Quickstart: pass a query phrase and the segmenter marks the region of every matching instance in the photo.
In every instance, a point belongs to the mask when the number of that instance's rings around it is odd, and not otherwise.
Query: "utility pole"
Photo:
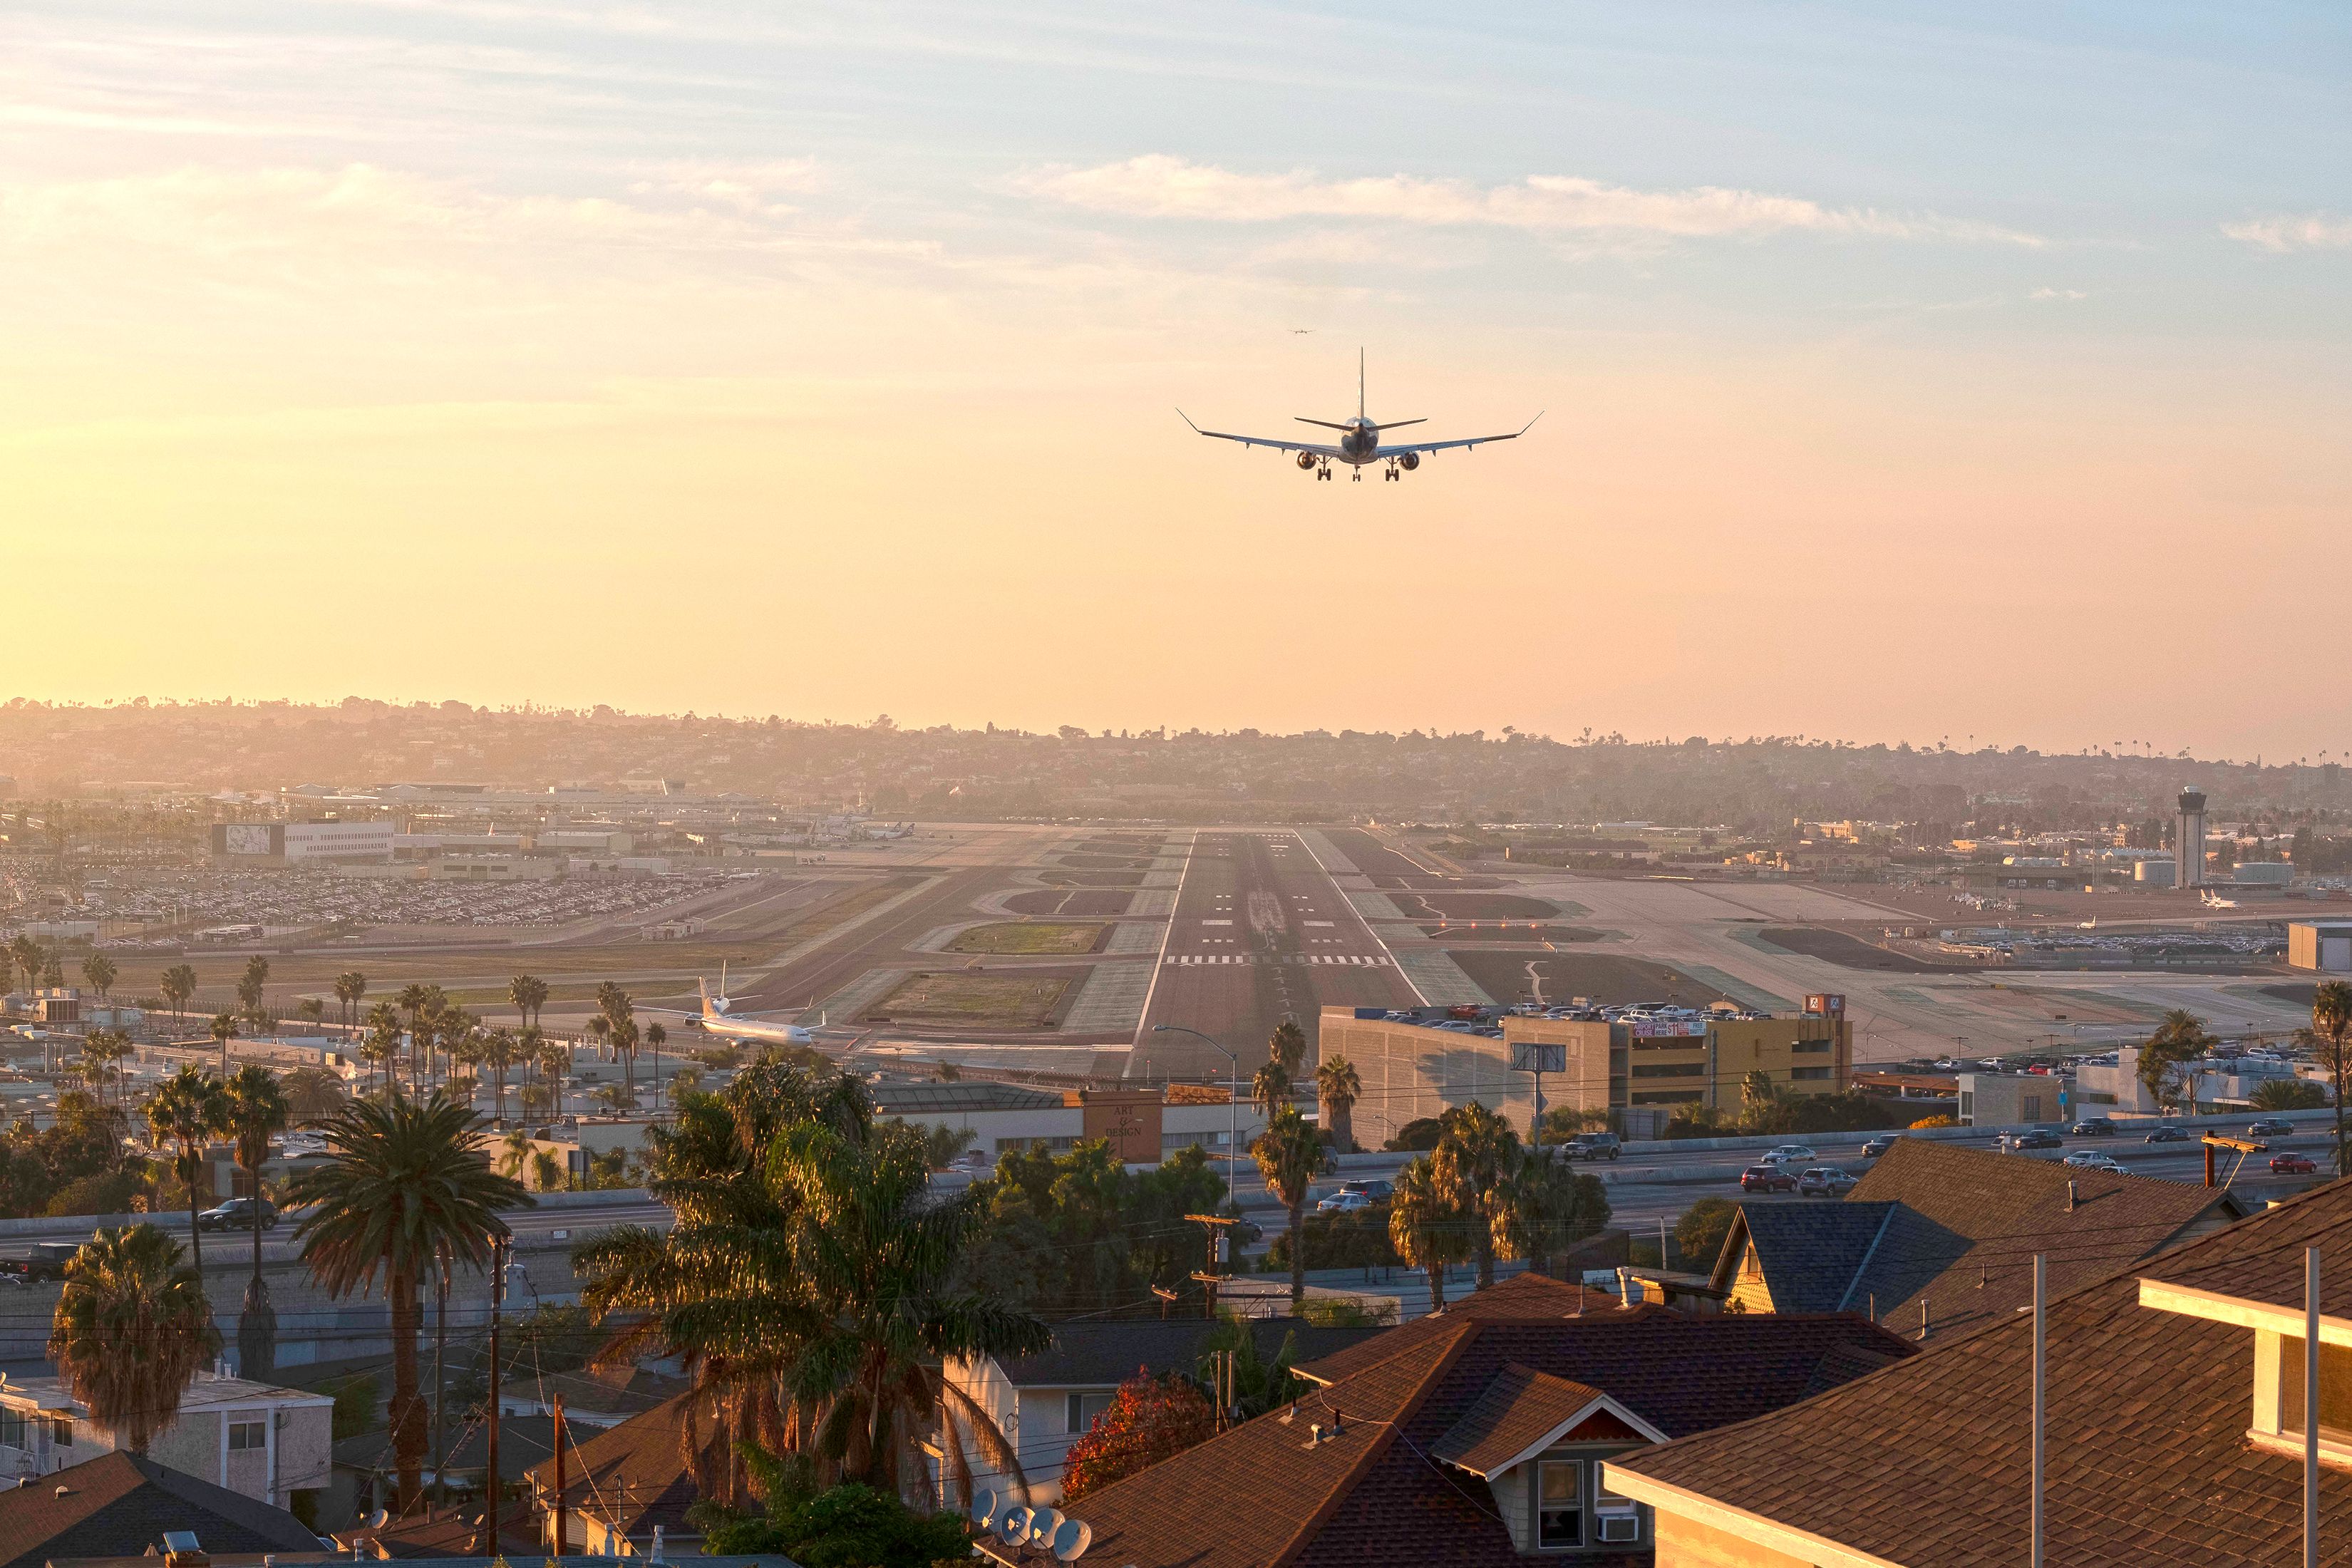
[[[559,1391],[552,1399],[552,1428],[554,1497],[551,1511],[552,1543],[550,1553],[551,1557],[561,1557],[565,1551],[567,1523],[565,1496],[564,1415],[562,1396]]]
[[[1205,1316],[1213,1319],[1216,1314],[1217,1287],[1230,1277],[1220,1269],[1229,1261],[1225,1256],[1228,1229],[1235,1221],[1231,1217],[1211,1215],[1192,1214],[1185,1216],[1188,1221],[1202,1224],[1206,1229],[1208,1269],[1192,1273],[1192,1279],[1204,1284],[1206,1290]],[[1295,1237],[1292,1245],[1298,1245]]]
[[[492,1256],[491,1311],[488,1385],[488,1445],[486,1483],[488,1507],[485,1519],[488,1542],[486,1551],[494,1557],[499,1552],[502,1480],[499,1469],[501,1320],[508,1248],[507,1239],[502,1237],[493,1240]]]
[[[433,1421],[435,1426],[436,1513],[446,1507],[445,1401],[446,1386],[446,1313],[449,1284],[446,1256],[436,1258],[436,1384]]]

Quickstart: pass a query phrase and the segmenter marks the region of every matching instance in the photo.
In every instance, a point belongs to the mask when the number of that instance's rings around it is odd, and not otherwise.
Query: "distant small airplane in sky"
[[[1337,444],[1289,441],[1277,438],[1202,430],[1178,408],[1179,415],[1196,434],[1241,443],[1246,447],[1264,446],[1296,454],[1297,465],[1303,470],[1314,470],[1319,481],[1332,478],[1330,465],[1336,460],[1357,470],[1352,477],[1360,483],[1362,468],[1375,463],[1386,463],[1385,480],[1400,480],[1402,474],[1418,468],[1422,455],[1452,447],[1471,448],[1488,442],[1516,439],[1542,416],[1540,413],[1518,432],[1440,441],[1381,444],[1382,424],[1370,420],[1365,412],[1365,377],[1363,354],[1360,348],[1359,413],[1351,421],[1336,422],[1297,416],[1300,422],[1340,431]],[[1423,418],[1388,421],[1387,428],[1427,422]]]
[[[1290,329],[1292,335],[1310,335],[1314,332],[1315,329]]]

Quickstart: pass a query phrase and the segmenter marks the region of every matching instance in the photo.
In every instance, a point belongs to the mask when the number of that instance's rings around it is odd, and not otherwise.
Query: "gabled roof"
[[[1837,1203],[1743,1203],[1716,1269],[1715,1284],[1727,1287],[1751,1241],[1777,1310],[1864,1311],[1903,1331],[1918,1332],[1923,1305],[1932,1338],[2004,1318],[2031,1298],[2031,1258],[2045,1254],[2053,1291],[2061,1292],[2161,1251],[2197,1233],[2243,1217],[2244,1205],[2223,1191],[1914,1139],[1897,1139],[1844,1200]]]
[[[500,1422],[499,1468],[503,1478],[511,1482],[552,1455],[552,1417],[506,1415]],[[381,1429],[334,1442],[331,1452],[334,1465],[372,1472],[390,1472],[397,1468],[390,1431]],[[486,1422],[470,1422],[462,1432],[451,1434],[445,1462],[450,1473],[484,1470],[488,1464],[488,1434]],[[425,1468],[432,1468],[432,1453],[428,1447]]]
[[[1853,1316],[1686,1315],[1655,1306],[1564,1315],[1557,1310],[1575,1289],[1520,1277],[1320,1363],[1327,1384],[1289,1410],[1262,1416],[1065,1507],[1094,1529],[1095,1552],[1117,1568],[1356,1567],[1369,1562],[1444,1562],[1451,1568],[1525,1568],[1485,1484],[1436,1449],[1486,1462],[1540,1423],[1592,1405],[1577,1389],[1605,1395],[1607,1405],[1585,1415],[1627,1442],[1694,1432],[1766,1413],[1803,1396],[1835,1369],[1877,1365],[1915,1353],[1904,1341]],[[1340,1427],[1340,1434],[1309,1447],[1311,1425]]]
[[[2301,1531],[2300,1460],[2246,1442],[2253,1379],[2252,1331],[2139,1305],[2141,1277],[2264,1281],[2315,1245],[2327,1259],[2352,1259],[2352,1182],[2337,1182],[2181,1247],[2152,1265],[2128,1265],[2053,1301],[2048,1324],[2048,1560],[2073,1568],[2269,1568],[2294,1560]],[[1757,1420],[1705,1433],[1612,1463],[1648,1501],[1694,1499],[1748,1516],[1759,1532],[1776,1529],[1916,1568],[2008,1568],[2026,1556],[2030,1504],[2032,1324],[2030,1314],[2010,1313],[1978,1332]],[[2322,1519],[2352,1519],[2352,1473],[2321,1468]],[[2326,1568],[2352,1568],[2352,1530],[2330,1528],[2320,1547]]]
[[[700,1499],[689,1455],[723,1450],[724,1434],[711,1415],[706,1395],[689,1392],[591,1436],[566,1423],[564,1500],[568,1508],[634,1533],[660,1523],[675,1535],[684,1524],[686,1510]],[[530,1469],[529,1477],[543,1508],[552,1500],[554,1468],[552,1457]]]
[[[1201,1353],[1201,1342],[1223,1325],[1205,1318],[1056,1323],[1050,1348],[1033,1356],[997,1358],[997,1365],[1009,1382],[1019,1387],[1117,1386],[1144,1367],[1155,1373],[1191,1368]],[[1270,1364],[1288,1342],[1297,1362],[1330,1356],[1386,1331],[1379,1327],[1328,1328],[1287,1317],[1247,1320],[1257,1355]]]
[[[1293,1371],[1310,1381],[1329,1384],[1432,1338],[1442,1336],[1464,1320],[1544,1321],[1625,1311],[1616,1297],[1528,1270],[1498,1282],[1494,1287],[1456,1299],[1441,1313],[1428,1315],[1313,1361],[1302,1361]]]
[[[1507,1366],[1430,1451],[1437,1458],[1483,1478],[1492,1478],[1561,1441],[1566,1433],[1595,1426],[1595,1437],[1662,1442],[1666,1437],[1594,1386],[1538,1372],[1516,1363]]]
[[[64,1558],[142,1555],[152,1547],[160,1552],[164,1530],[192,1530],[207,1552],[321,1552],[318,1538],[291,1513],[120,1449],[0,1494],[0,1568]]]

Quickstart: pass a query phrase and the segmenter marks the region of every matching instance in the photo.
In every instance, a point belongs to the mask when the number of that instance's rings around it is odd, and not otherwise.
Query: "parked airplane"
[[[1246,447],[1264,446],[1296,454],[1296,462],[1302,470],[1313,470],[1319,481],[1331,479],[1331,463],[1337,461],[1357,469],[1352,478],[1360,482],[1362,468],[1377,463],[1386,463],[1385,480],[1400,480],[1403,473],[1416,469],[1423,454],[1454,447],[1471,448],[1486,442],[1516,439],[1534,425],[1534,418],[1518,432],[1442,441],[1381,444],[1382,429],[1427,422],[1423,418],[1391,421],[1384,426],[1366,415],[1364,361],[1360,348],[1359,413],[1351,421],[1333,422],[1296,416],[1300,422],[1340,431],[1337,444],[1305,442],[1202,430],[1178,408],[1179,415],[1199,435],[1240,442]]]
[[[2207,907],[2216,909],[2234,909],[2238,907],[2237,900],[2221,898],[2218,894],[2210,891],[2200,892],[2200,900]]]
[[[688,1015],[706,1034],[740,1044],[771,1044],[814,1047],[816,1040],[812,1031],[798,1026],[754,1016],[734,1015],[730,998],[725,994],[725,970],[723,966],[720,992],[714,996],[706,980],[698,980],[702,1005],[699,1014]]]

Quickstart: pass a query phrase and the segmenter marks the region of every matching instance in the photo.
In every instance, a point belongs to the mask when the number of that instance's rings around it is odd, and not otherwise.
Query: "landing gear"
[[[1328,460],[1324,460],[1317,468],[1316,477],[1318,481],[1329,481],[1332,477]]]
[[[1351,478],[1354,482],[1361,482],[1362,476],[1360,467],[1354,469],[1351,474]]]
[[[1399,467],[1396,461],[1391,459],[1386,467],[1383,477],[1385,481],[1397,481],[1401,479],[1401,474]]]

